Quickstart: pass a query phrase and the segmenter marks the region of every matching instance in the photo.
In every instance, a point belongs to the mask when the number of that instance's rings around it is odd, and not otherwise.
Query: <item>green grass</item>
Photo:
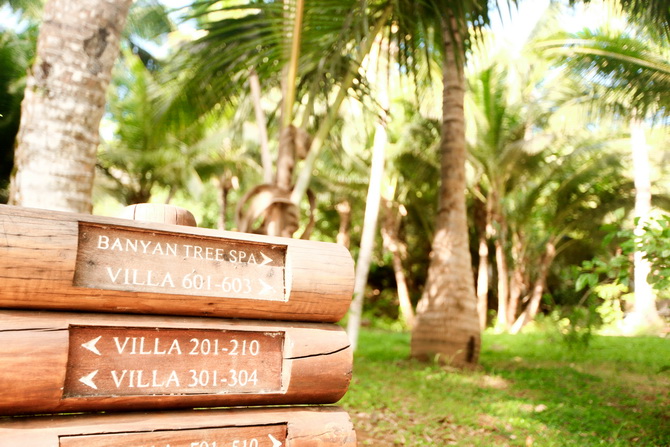
[[[352,384],[341,404],[350,414],[355,424],[361,446],[542,446],[651,446],[670,447],[670,340],[658,338],[593,337],[589,347],[572,348],[543,334],[507,335],[485,334],[480,361],[481,368],[475,371],[462,372],[437,365],[420,363],[409,359],[409,335],[368,330],[362,333],[356,357]]]

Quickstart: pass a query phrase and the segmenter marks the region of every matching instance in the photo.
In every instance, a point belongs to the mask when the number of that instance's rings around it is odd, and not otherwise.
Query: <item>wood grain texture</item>
[[[353,289],[353,261],[348,251],[337,244],[272,237],[161,224],[30,209],[0,205],[0,307],[19,309],[43,309],[173,315],[190,315],[276,320],[336,322],[342,318],[348,310]],[[266,292],[266,288],[254,272],[271,276],[283,273],[284,292],[281,297]],[[85,250],[79,250],[82,231],[98,230],[93,236],[110,235],[109,241],[99,240]],[[274,259],[267,267],[257,250],[263,251],[263,246],[284,253],[283,265],[275,265]],[[146,267],[144,258],[130,252],[132,243],[151,247],[154,263]],[[240,262],[239,246],[248,247],[247,257],[256,252],[253,262]],[[104,285],[84,269],[97,267],[99,276],[107,277],[108,285]],[[161,257],[153,250],[167,250],[167,242],[181,249]],[[200,268],[196,261],[208,264],[199,278],[194,278]],[[208,293],[198,293],[197,287],[204,291],[203,281],[210,281]],[[277,284],[270,281],[267,287],[277,289]],[[200,246],[198,254],[188,246]],[[110,249],[115,242],[119,238],[117,250]],[[160,283],[155,287],[137,285]],[[245,281],[250,279],[254,281],[251,288]],[[101,247],[108,249],[87,253]],[[84,261],[76,263],[79,255]],[[192,288],[187,294],[184,287]]]
[[[346,333],[337,325],[321,323],[274,322],[227,320],[222,319],[23,311],[3,310],[0,316],[0,414],[10,415],[84,411],[160,409],[254,405],[320,404],[337,402],[346,392],[352,375],[352,353]],[[219,345],[220,363],[212,362],[212,355],[191,355],[206,337],[210,346]],[[191,388],[193,373],[207,370],[210,378],[216,370],[220,381],[218,387],[200,379],[199,387]],[[255,369],[257,383],[227,385],[242,380],[239,371],[246,369],[247,381]],[[140,339],[145,333],[162,334],[162,342],[146,335],[144,348],[140,348]],[[256,351],[257,355],[248,355],[249,360],[239,359],[243,349]],[[161,383],[147,391],[138,386],[152,381]],[[221,349],[238,349],[234,357]],[[170,373],[179,378],[168,383]],[[172,343],[179,342],[179,354]],[[255,339],[259,342],[255,348],[250,342]],[[144,371],[141,378],[137,378],[137,371]],[[282,336],[269,344],[268,339]],[[165,355],[171,348],[173,356]]]
[[[258,447],[275,447],[267,434],[271,434],[284,447],[356,447],[356,436],[348,414],[335,407],[295,407],[291,408],[211,410],[122,414],[18,418],[0,418],[0,447],[99,447],[113,445],[117,447],[135,447],[139,445],[147,445],[179,447],[191,447],[191,442],[208,442],[202,438],[204,433],[215,433],[219,430],[234,431],[241,436],[258,436]],[[124,435],[154,440],[155,444],[123,443]],[[110,439],[115,440],[115,444],[110,444]],[[261,435],[265,436],[261,443]]]

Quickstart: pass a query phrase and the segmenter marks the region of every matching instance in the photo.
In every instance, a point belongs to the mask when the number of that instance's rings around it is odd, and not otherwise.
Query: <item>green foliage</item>
[[[665,214],[644,224],[642,234],[635,239],[638,249],[644,253],[644,257],[651,263],[652,267],[648,280],[656,290],[664,290],[670,288],[670,215]]]
[[[603,246],[608,246],[615,241],[617,249],[615,254],[606,258],[596,258],[583,262],[578,271],[578,277],[576,283],[576,290],[580,291],[588,286],[604,299],[612,299],[612,293],[613,289],[604,287],[596,288],[600,283],[611,283],[622,293],[627,292],[630,281],[630,274],[632,267],[632,256],[635,251],[643,252],[645,259],[651,263],[652,269],[647,279],[652,286],[659,291],[667,289],[670,285],[670,215],[661,215],[660,217],[652,218],[641,226],[639,231],[628,229],[622,229],[615,225],[609,225],[602,227],[607,234],[603,241]],[[636,220],[635,224],[640,223]]]
[[[18,131],[20,119],[20,105],[24,95],[25,83],[25,75],[34,55],[37,36],[37,30],[36,26],[31,26],[19,34],[0,28],[0,203],[6,203],[8,198],[8,191],[10,176],[13,167],[15,138]]]

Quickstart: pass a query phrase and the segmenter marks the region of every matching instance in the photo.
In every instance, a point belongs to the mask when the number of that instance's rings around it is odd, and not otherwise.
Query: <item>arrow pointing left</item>
[[[98,372],[98,370],[96,370],[91,373],[79,379],[79,381],[88,386],[91,388],[98,390],[96,385],[93,381],[93,379]]]
[[[82,344],[81,346],[94,353],[98,355],[102,355],[99,351],[96,346],[97,342],[102,338],[102,336],[98,336],[98,337],[91,340]]]

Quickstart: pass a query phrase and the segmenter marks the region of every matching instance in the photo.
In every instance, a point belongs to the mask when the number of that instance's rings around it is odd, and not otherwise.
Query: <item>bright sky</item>
[[[520,47],[526,40],[540,18],[550,4],[550,0],[522,0],[518,9],[512,8],[511,14],[504,1],[500,1],[500,14],[495,14],[492,18],[492,29],[502,37]]]
[[[506,2],[501,1],[503,21],[496,14],[493,18],[493,27],[496,31],[501,30],[506,35],[515,40],[520,39],[524,41],[539,18],[549,4],[549,0],[522,0],[518,12],[513,11],[513,23],[510,22],[509,12],[506,8]],[[7,3],[0,8],[0,28],[16,28],[19,24],[19,15],[11,13],[11,9]],[[191,0],[162,0],[162,3],[171,8],[178,9],[191,3]]]

